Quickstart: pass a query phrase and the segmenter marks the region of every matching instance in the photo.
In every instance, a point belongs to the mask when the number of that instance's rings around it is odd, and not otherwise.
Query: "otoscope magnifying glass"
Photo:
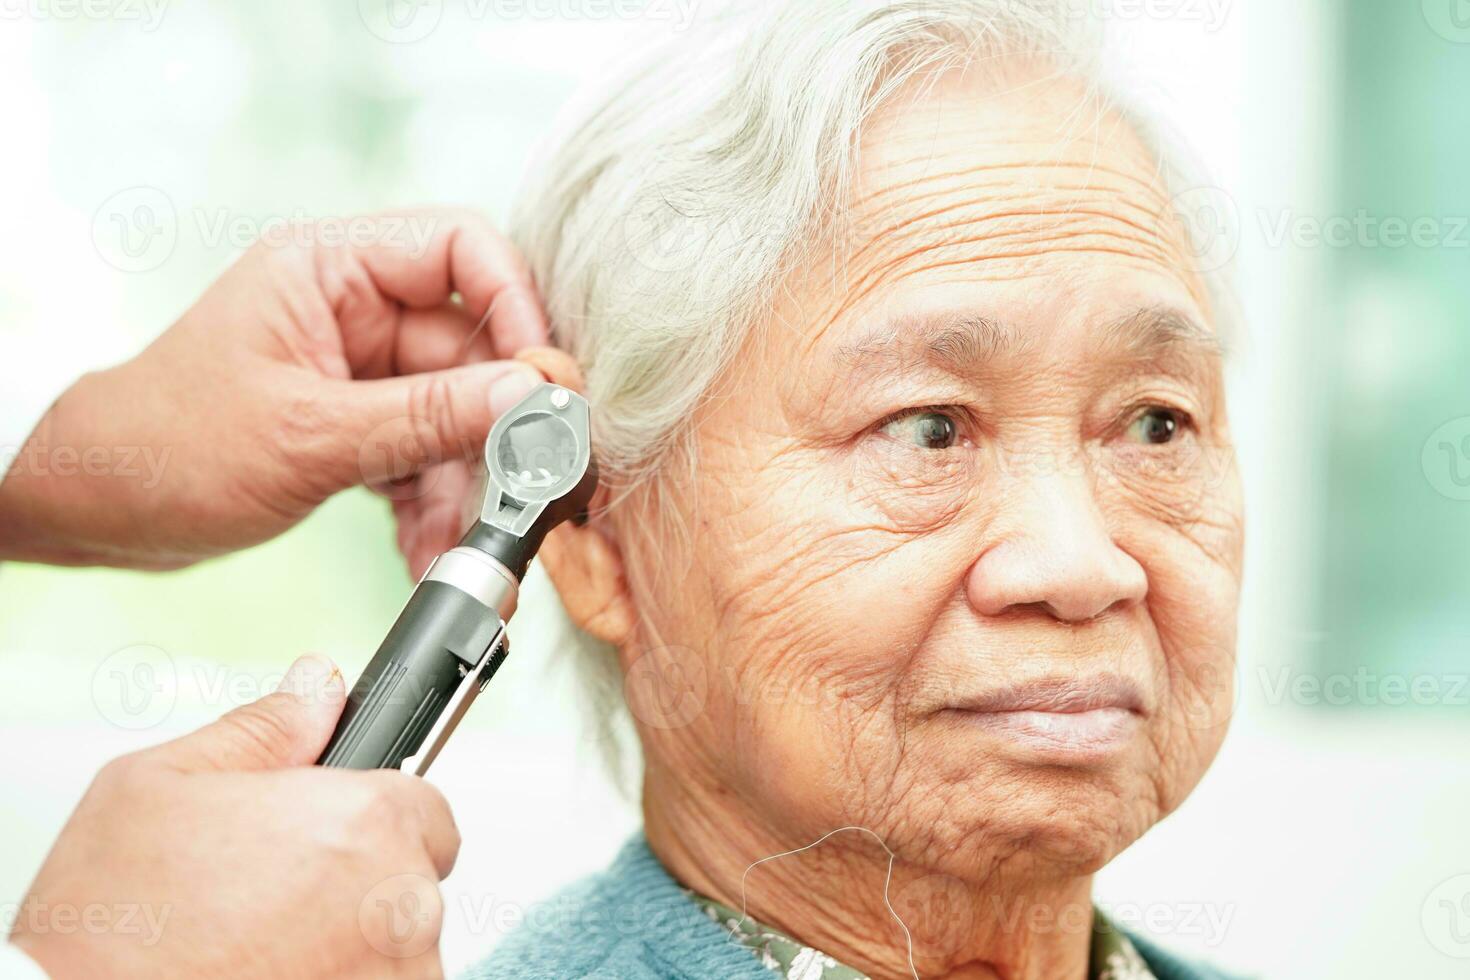
[[[489,479],[481,516],[456,547],[435,559],[352,691],[319,765],[356,769],[399,768],[421,775],[426,772],[478,693],[486,686],[507,655],[506,625],[515,611],[521,579],[544,538],[553,527],[586,511],[598,481],[591,455],[589,407],[582,397],[561,386],[544,382],[496,422],[487,440],[485,456]]]

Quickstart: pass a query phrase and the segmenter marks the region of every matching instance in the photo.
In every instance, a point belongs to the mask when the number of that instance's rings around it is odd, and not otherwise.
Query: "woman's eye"
[[[932,411],[923,411],[908,414],[891,420],[882,426],[881,431],[886,435],[925,449],[941,450],[952,447],[958,439],[958,426],[953,418],[943,413]]]
[[[1139,443],[1156,445],[1169,443],[1174,440],[1178,432],[1187,422],[1187,418],[1183,413],[1173,409],[1156,406],[1147,409],[1135,418],[1128,428],[1128,435],[1131,440]]]

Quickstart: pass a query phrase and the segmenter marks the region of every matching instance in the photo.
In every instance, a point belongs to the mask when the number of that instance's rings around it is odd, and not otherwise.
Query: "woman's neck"
[[[643,792],[646,832],[651,848],[672,875],[694,891],[732,907],[878,980],[941,977],[953,980],[1083,980],[1087,975],[1092,930],[1091,877],[1086,875],[1048,879],[1018,867],[1027,859],[1000,859],[961,878],[891,857],[874,833],[858,828],[797,841],[754,814],[728,788],[701,788],[684,772],[676,779],[650,765]],[[912,938],[912,969],[905,927]]]

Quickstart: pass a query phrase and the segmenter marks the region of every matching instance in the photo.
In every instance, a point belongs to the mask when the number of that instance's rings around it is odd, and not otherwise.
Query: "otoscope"
[[[324,766],[354,769],[400,768],[418,775],[425,774],[478,694],[486,687],[509,653],[506,626],[516,608],[521,580],[547,532],[565,520],[583,516],[598,482],[591,456],[589,407],[582,397],[558,385],[543,382],[494,424],[484,449],[489,481],[481,515],[455,548],[436,557],[351,692],[334,733],[318,763]]]

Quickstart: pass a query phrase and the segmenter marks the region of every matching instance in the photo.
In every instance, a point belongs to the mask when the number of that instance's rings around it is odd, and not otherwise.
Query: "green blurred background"
[[[1251,516],[1235,726],[1218,763],[1185,808],[1100,875],[1101,903],[1179,909],[1207,901],[1230,922],[1220,935],[1180,929],[1164,941],[1242,970],[1294,977],[1463,976],[1470,967],[1470,779],[1460,762],[1469,743],[1466,641],[1470,628],[1470,229],[1470,5],[1463,0],[1384,3],[1367,0],[1161,0],[1108,13],[1118,83],[1163,114],[1208,163],[1225,197],[1246,333],[1232,362],[1231,397]],[[0,18],[0,77],[6,138],[0,157],[0,338],[0,411],[17,411],[57,393],[79,372],[128,358],[176,318],[239,251],[215,230],[299,215],[334,217],[420,204],[471,204],[503,219],[534,144],[564,101],[631,44],[679,29],[684,5],[474,4],[452,0],[371,0],[332,4],[192,0],[148,8],[118,0],[111,18],[64,18],[34,0]],[[353,675],[371,653],[409,588],[385,502],[359,490],[339,496],[296,530],[263,547],[171,575],[0,566],[0,811],[0,898],[20,894],[96,766],[113,755],[181,733],[264,691],[300,651],[327,652]],[[555,600],[536,576],[517,622],[517,654],[435,771],[465,830],[465,852],[450,884],[444,955],[452,969],[478,957],[500,936],[495,909],[526,904],[604,861],[637,818],[609,786],[558,655]],[[144,207],[173,231],[145,255],[129,255],[112,219]],[[1396,244],[1385,219],[1430,220],[1419,243]],[[126,696],[132,682],[165,692],[136,712]],[[1398,699],[1388,692],[1417,683],[1433,697]]]
[[[1470,492],[1470,444],[1459,444],[1470,428],[1457,423],[1470,406],[1470,133],[1470,3],[1424,3],[1425,31],[1412,6],[1358,2],[1339,11],[1343,51],[1335,72],[1340,122],[1333,180],[1339,214],[1436,222],[1442,246],[1396,245],[1386,224],[1332,254],[1330,315],[1316,326],[1336,357],[1321,364],[1330,399],[1330,439],[1323,484],[1326,517],[1321,557],[1324,621],[1334,624],[1324,656],[1353,666],[1364,662],[1384,672],[1441,674],[1466,670],[1470,636],[1470,551],[1470,529],[1464,497]],[[1446,706],[1466,716],[1464,703]],[[1422,467],[1411,465],[1423,448]]]

